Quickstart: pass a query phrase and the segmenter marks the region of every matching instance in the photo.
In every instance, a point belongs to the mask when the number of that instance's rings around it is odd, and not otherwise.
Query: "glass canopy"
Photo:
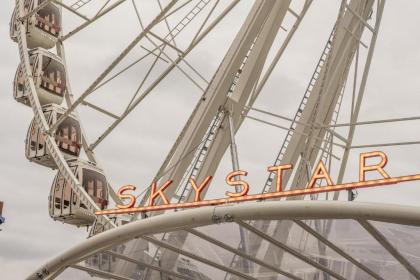
[[[75,275],[79,279],[105,278],[112,279],[247,279],[352,279],[356,280],[371,279],[419,279],[420,255],[420,218],[413,213],[420,213],[420,208],[401,206],[401,212],[398,206],[368,203],[300,201],[302,202],[281,202],[245,203],[220,207],[210,207],[180,211],[132,223],[107,232],[110,241],[99,250],[94,251],[92,245],[87,246],[93,250],[68,265],[64,274]],[[104,269],[85,260],[99,254],[103,256],[110,255],[105,259],[113,261]],[[144,242],[141,250],[129,250],[135,247],[133,242]],[[86,243],[95,243],[101,236],[90,238]],[[115,241],[125,234],[128,238],[122,242]],[[123,245],[124,250],[115,250],[115,245]],[[288,205],[292,206],[288,213],[284,213]],[[116,238],[110,238],[114,230]],[[218,210],[221,215],[213,214]],[[277,210],[279,215],[274,219]]]

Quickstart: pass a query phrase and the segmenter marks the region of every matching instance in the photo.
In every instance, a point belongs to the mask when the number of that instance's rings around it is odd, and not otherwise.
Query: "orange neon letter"
[[[359,162],[359,180],[360,182],[365,181],[365,174],[367,171],[371,171],[375,170],[379,172],[384,178],[390,178],[390,176],[384,171],[383,167],[387,164],[388,160],[386,154],[380,151],[376,151],[374,152],[361,153],[360,155]],[[371,158],[374,157],[380,157],[381,159],[380,163],[375,165],[367,166],[366,165],[366,158]]]
[[[249,185],[247,182],[240,180],[234,180],[236,176],[246,176],[248,172],[239,170],[237,171],[233,171],[228,174],[226,178],[226,183],[231,186],[242,186],[242,190],[241,192],[233,193],[228,191],[227,190],[225,194],[230,197],[239,197],[247,195],[247,194],[249,190]]]
[[[150,197],[149,200],[149,206],[153,206],[154,202],[158,195],[159,196],[160,196],[164,203],[165,204],[169,204],[169,202],[163,191],[168,187],[169,187],[172,182],[173,182],[172,180],[168,180],[162,187],[157,190],[157,183],[155,182],[152,184]]]
[[[282,192],[282,180],[283,170],[292,169],[294,165],[290,164],[286,164],[288,165],[271,166],[266,169],[270,172],[276,172],[276,192]]]
[[[130,194],[124,194],[125,191],[130,190],[136,190],[136,187],[132,185],[125,185],[119,189],[117,193],[118,197],[122,200],[126,199],[130,199],[130,201],[128,204],[124,205],[117,204],[117,208],[122,209],[132,208],[135,204],[136,202],[136,198],[134,195]]]
[[[327,185],[329,186],[333,185],[333,183],[329,174],[327,171],[325,166],[323,162],[321,161],[320,160],[311,178],[310,182],[307,187],[308,189],[313,188],[317,180],[321,179],[325,179],[327,181]]]
[[[191,178],[189,180],[192,186],[195,191],[195,198],[194,202],[198,202],[202,200],[201,196],[201,192],[207,187],[212,178],[212,176],[207,176],[204,181],[203,181],[199,187],[198,187],[196,182],[195,179]]]

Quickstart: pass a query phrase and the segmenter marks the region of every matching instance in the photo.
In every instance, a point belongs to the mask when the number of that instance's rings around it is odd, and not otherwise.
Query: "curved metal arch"
[[[56,257],[52,259],[26,278],[29,279],[39,279],[40,274],[45,277],[40,279],[53,279],[66,268],[89,256],[113,246],[141,236],[208,225],[221,222],[227,222],[247,220],[318,219],[342,219],[369,220],[408,225],[420,226],[420,207],[394,205],[394,204],[347,202],[341,201],[287,201],[281,202],[272,201],[268,202],[258,202],[246,203],[216,207],[206,207],[170,213],[136,221],[100,234],[85,241]]]

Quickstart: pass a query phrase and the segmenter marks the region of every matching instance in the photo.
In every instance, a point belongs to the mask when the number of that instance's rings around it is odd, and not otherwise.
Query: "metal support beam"
[[[337,124],[333,125],[324,125],[314,126],[317,128],[322,128],[331,127],[329,128],[336,127],[357,126],[363,125],[378,124],[382,124],[396,122],[411,121],[416,120],[420,120],[420,116],[412,116],[414,117],[398,118],[386,119],[378,120],[354,122]]]
[[[299,280],[303,279],[299,277],[292,274],[281,269],[277,266],[271,265],[265,262],[242,251],[228,245],[205,234],[197,230],[193,229],[188,229],[186,231],[194,235],[224,249],[252,262],[276,272],[291,279],[298,280]]]
[[[108,231],[83,241],[42,264],[25,279],[32,280],[39,279],[39,275],[46,277],[44,271],[49,272],[49,279],[55,279],[51,275],[56,276],[69,266],[75,264],[88,257],[104,250],[108,250],[113,246],[124,243],[144,235],[182,230],[214,224],[216,218],[223,222],[225,216],[233,217],[237,220],[263,220],[268,221],[272,220],[317,219],[356,219],[386,222],[420,227],[420,207],[378,203],[368,203],[337,201],[284,201],[280,203],[276,201],[270,201],[230,205],[214,207],[205,207],[183,211],[173,212],[146,219],[138,220],[126,225]]]
[[[87,101],[82,101],[81,105],[85,105],[95,110],[111,117],[116,119],[120,118],[118,116],[102,108],[91,103]]]
[[[90,19],[77,11],[74,9],[68,6],[62,2],[61,1],[53,0],[51,1],[58,5],[62,6],[62,7],[78,16],[86,21],[89,21]]]
[[[306,126],[307,127],[311,127],[315,129],[324,128],[326,129],[336,137],[345,143],[347,142],[347,139],[336,132],[333,130],[329,128],[333,126],[326,126],[319,124],[310,124],[302,122],[298,120],[294,120],[294,119],[269,112],[268,111],[252,107],[247,107],[245,108],[249,111],[250,110],[259,112],[265,114],[278,118],[289,121]],[[290,127],[286,129],[290,130]],[[300,132],[295,132],[298,133]],[[307,134],[302,134],[305,135]]]
[[[171,11],[167,13],[168,14],[164,16],[162,20],[165,20],[172,15],[190,3],[193,0],[188,0],[186,1],[179,6],[175,8]]]
[[[195,279],[180,274],[163,268],[158,266],[152,265],[144,261],[134,259],[124,255],[111,251],[105,251],[104,253],[120,259],[149,268],[150,269],[158,271],[170,276],[176,277],[180,279],[190,280],[194,280]]]
[[[159,15],[157,15],[149,25],[137,36],[132,41],[120,54],[99,76],[81,95],[66,111],[56,122],[55,124],[51,126],[48,132],[49,134],[53,134],[61,122],[65,120],[75,109],[85,98],[93,92],[93,91],[106,76],[114,69],[116,65],[120,63],[123,59],[138,43],[154,26],[160,22],[160,20],[165,14],[178,0],[172,0]]]
[[[239,163],[237,147],[235,139],[235,129],[233,121],[232,111],[228,111],[227,114],[229,127],[230,137],[231,143],[230,141],[230,146],[232,165],[233,170],[236,171],[240,170]],[[243,229],[244,228],[240,228],[240,233],[241,243],[240,243],[244,252],[249,253],[249,248],[248,243],[247,236]],[[248,273],[253,271],[253,267],[252,265],[249,261],[245,261],[244,264],[245,271]],[[241,192],[241,187],[239,186],[235,186],[235,190],[237,194]],[[240,180],[241,176],[236,176],[235,180]]]
[[[235,139],[235,128],[233,123],[232,112],[228,112],[227,114],[228,116],[228,120],[230,136],[230,149],[231,153],[232,167],[234,171],[238,170],[240,169],[236,142]],[[235,189],[238,194],[241,190],[239,186],[235,186]]]
[[[118,275],[108,272],[84,266],[74,264],[74,265],[69,266],[72,268],[86,272],[87,272],[90,274],[99,276],[111,279],[118,280],[135,280],[135,279],[122,276]]]
[[[206,37],[206,36],[233,8],[238,4],[239,0],[235,0],[217,17],[195,41],[191,43],[185,51],[174,61],[167,56],[163,51],[162,53],[172,62],[171,64],[141,95],[135,100],[130,105],[124,112],[119,119],[114,122],[99,138],[96,142],[90,145],[90,148],[93,149],[106,137],[111,133],[113,129],[126,118],[144,98],[148,96],[153,89],[157,86],[159,82],[165,78],[175,67],[185,74],[186,74],[178,65],[195,47],[196,45],[200,43],[202,39]],[[192,80],[194,84],[203,90],[196,82]],[[160,49],[155,43],[156,49]],[[190,77],[187,75],[188,79]],[[143,31],[146,32],[146,29]],[[96,90],[97,88],[93,89]]]
[[[263,76],[258,83],[257,86],[252,93],[250,100],[247,105],[251,108],[256,99],[264,87],[269,77],[271,76],[272,72],[283,54],[294,35],[306,13],[312,3],[312,0],[306,0],[303,8],[296,21],[285,39],[283,44],[277,52],[271,63],[266,71]],[[290,7],[287,11],[291,12]],[[243,117],[242,119],[241,121],[243,121]]]
[[[179,54],[184,55],[184,51],[180,49],[176,46],[173,44],[172,44],[166,40],[162,38],[158,35],[151,31],[149,31],[150,36],[151,35],[158,40],[163,44],[167,45],[171,48],[178,52]],[[155,48],[158,48],[157,44],[156,46],[155,44]]]
[[[375,27],[375,32],[373,32],[362,76],[358,92],[357,99],[354,105],[354,109],[351,115],[350,123],[356,123],[358,118],[365,90],[370,67],[376,43],[378,33],[381,21],[383,11],[385,3],[385,0],[376,0],[378,4],[377,7]],[[341,183],[343,181],[344,175],[346,168],[350,150],[351,145],[353,140],[356,126],[351,124],[347,139],[346,149],[345,149],[337,180],[337,183]],[[333,200],[337,200],[339,196],[338,192],[334,194]],[[349,201],[352,197],[352,193],[348,193]],[[326,229],[329,230],[330,226],[331,225],[327,225]]]
[[[331,270],[308,257],[303,255],[294,249],[293,249],[279,241],[264,233],[252,226],[240,220],[235,220],[236,223],[265,240],[277,247],[292,255],[306,263],[340,280],[346,280],[344,277]]]
[[[383,278],[361,263],[352,257],[333,243],[305,223],[300,220],[295,220],[293,221],[303,229],[308,232],[313,236],[329,247],[337,253],[346,259],[365,272],[371,276],[375,279],[380,280],[384,280]]]
[[[368,47],[365,43],[361,41],[361,38],[359,38],[351,31],[347,28],[345,27],[343,27],[345,31],[346,31],[357,41],[365,48],[367,49]]]
[[[96,16],[98,16],[105,8],[109,3],[111,0],[107,0],[98,11],[95,15]]]
[[[96,16],[82,24],[68,33],[64,36],[59,39],[62,41],[63,41],[69,38],[88,26],[112,10],[117,7],[121,4],[127,0],[118,0],[120,1],[116,2],[112,5],[106,9],[101,12],[101,13],[96,15]],[[53,0],[49,0],[51,1]]]
[[[102,137],[105,137],[111,133],[113,129],[127,117],[143,99],[147,97],[150,93],[159,83],[162,80],[175,68],[177,64],[183,60],[184,56],[179,56],[167,69],[163,71],[155,81],[135,100],[133,102],[129,108],[120,116],[120,119],[116,120],[102,135]],[[224,17],[228,13],[238,4],[239,0],[235,0],[221,13],[193,43],[189,46],[185,52],[185,56],[194,49],[197,44],[201,42],[202,39],[206,37],[206,36]],[[101,141],[97,141],[94,145],[98,145]]]
[[[147,48],[141,45],[140,47],[146,51],[150,54],[167,63],[169,63],[169,61],[163,58],[159,55],[155,54],[154,51],[155,50],[159,49],[157,48],[154,49],[154,50],[150,50]]]
[[[376,239],[393,257],[401,263],[401,265],[405,267],[412,275],[416,277],[416,279],[420,279],[420,272],[393,246],[386,238],[386,237],[373,226],[371,224],[368,220],[358,220],[358,221],[364,229],[372,235],[372,237]]]
[[[308,136],[308,134],[302,132],[296,131],[295,132],[292,128],[279,125],[263,120],[250,116],[246,116],[246,118],[252,119],[252,120],[266,124],[272,126],[288,131],[293,131],[293,133],[304,136]],[[340,144],[333,142],[332,144],[342,148],[345,148],[345,145]],[[325,140],[320,138],[316,136],[313,136],[313,138],[318,139],[324,142]],[[333,156],[337,159],[340,159],[336,156]]]
[[[183,250],[164,242],[151,237],[146,236],[142,236],[142,239],[144,239],[156,245],[185,256],[193,259],[208,265],[237,276],[244,279],[253,280],[257,280],[257,279],[249,275],[245,274],[241,272],[225,266],[221,264],[216,263],[208,259],[189,252]]]
[[[345,4],[345,5],[348,11],[349,11],[361,21],[364,25],[366,27],[373,33],[377,32],[376,31],[373,27],[366,22],[366,20],[365,20],[357,13],[346,3]]]
[[[350,146],[349,149],[369,148],[376,147],[394,146],[411,145],[416,145],[420,144],[420,141],[411,141],[407,142],[398,142],[390,143],[374,144],[358,145]]]

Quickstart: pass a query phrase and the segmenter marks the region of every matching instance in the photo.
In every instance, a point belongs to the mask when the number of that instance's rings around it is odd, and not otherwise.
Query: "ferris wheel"
[[[106,243],[114,228],[139,220],[144,222],[163,213],[158,212],[127,216],[94,215],[96,211],[107,209],[112,204],[122,204],[95,154],[95,149],[175,70],[180,72],[201,94],[191,114],[160,167],[151,179],[151,183],[172,180],[172,187],[164,192],[170,202],[188,202],[194,199],[193,187],[189,181],[190,176],[202,182],[207,175],[216,173],[225,154],[230,149],[232,170],[240,170],[235,135],[245,121],[251,121],[282,129],[288,133],[279,146],[273,166],[290,163],[296,166],[294,173],[287,173],[283,178],[291,190],[307,184],[317,162],[322,160],[330,170],[335,168],[335,181],[342,184],[365,90],[385,2],[384,0],[368,1],[358,0],[342,1],[329,36],[294,117],[290,118],[254,106],[257,98],[264,93],[264,88],[312,4],[312,0],[298,1],[255,1],[241,20],[242,24],[229,47],[223,51],[224,57],[211,79],[207,79],[188,60],[188,55],[196,50],[234,10],[240,1],[198,0],[185,0],[157,1],[155,17],[146,21],[137,1],[113,0],[106,1],[16,0],[16,7],[11,20],[10,35],[19,47],[20,63],[16,73],[13,90],[16,101],[32,108],[34,115],[26,136],[25,155],[30,161],[58,171],[51,186],[48,209],[52,219],[79,227],[87,225],[90,229],[88,237],[98,242],[98,248],[82,254],[65,264],[55,260],[32,275],[30,279],[54,279],[68,266],[87,272],[92,276],[115,279],[212,279],[202,271],[202,264],[216,268],[219,272],[217,279],[259,279],[260,271],[272,271],[266,275],[292,279],[309,279],[307,275],[326,275],[339,279],[347,279],[333,268],[327,259],[311,260],[292,250],[263,244],[260,239],[275,236],[284,241],[291,234],[296,234],[300,240],[299,247],[305,248],[312,226],[327,235],[331,228],[331,223],[315,220],[311,225],[298,221],[294,223],[307,230],[297,233],[293,223],[285,224],[278,221],[255,220],[248,223],[240,222],[239,243],[229,247],[194,229],[178,233],[166,232],[154,238],[136,234],[133,223],[131,235],[114,243]],[[64,46],[67,40],[76,40],[78,35],[95,26],[96,22],[125,5],[130,5],[136,16],[139,31],[122,50],[80,94],[73,95]],[[138,64],[145,68],[144,76],[122,113],[118,115],[88,100],[104,87]],[[228,263],[221,264],[181,250],[183,244],[190,242],[191,236],[213,243],[233,253]],[[78,112],[82,106],[113,119],[93,142],[88,141],[82,119]],[[303,269],[297,273],[273,265],[265,260],[275,253],[286,259],[286,253],[317,269],[316,273]],[[63,11],[81,19],[82,23],[69,32],[64,32],[67,23],[63,21]],[[375,279],[383,279],[376,271],[353,259],[356,268]],[[350,124],[340,125],[337,120],[344,105],[350,107]],[[270,172],[260,193],[268,193],[275,188],[275,174]],[[337,191],[332,195],[313,195],[300,198],[304,200],[338,200],[340,195]],[[142,46],[144,54],[124,65],[123,63],[138,46]],[[288,120],[291,126],[281,126],[264,118]],[[150,187],[142,195],[139,205],[145,205],[150,197]],[[343,126],[348,128],[347,137],[335,129]],[[326,246],[318,244],[319,255],[326,252]],[[355,193],[349,191],[347,200],[354,200]]]

